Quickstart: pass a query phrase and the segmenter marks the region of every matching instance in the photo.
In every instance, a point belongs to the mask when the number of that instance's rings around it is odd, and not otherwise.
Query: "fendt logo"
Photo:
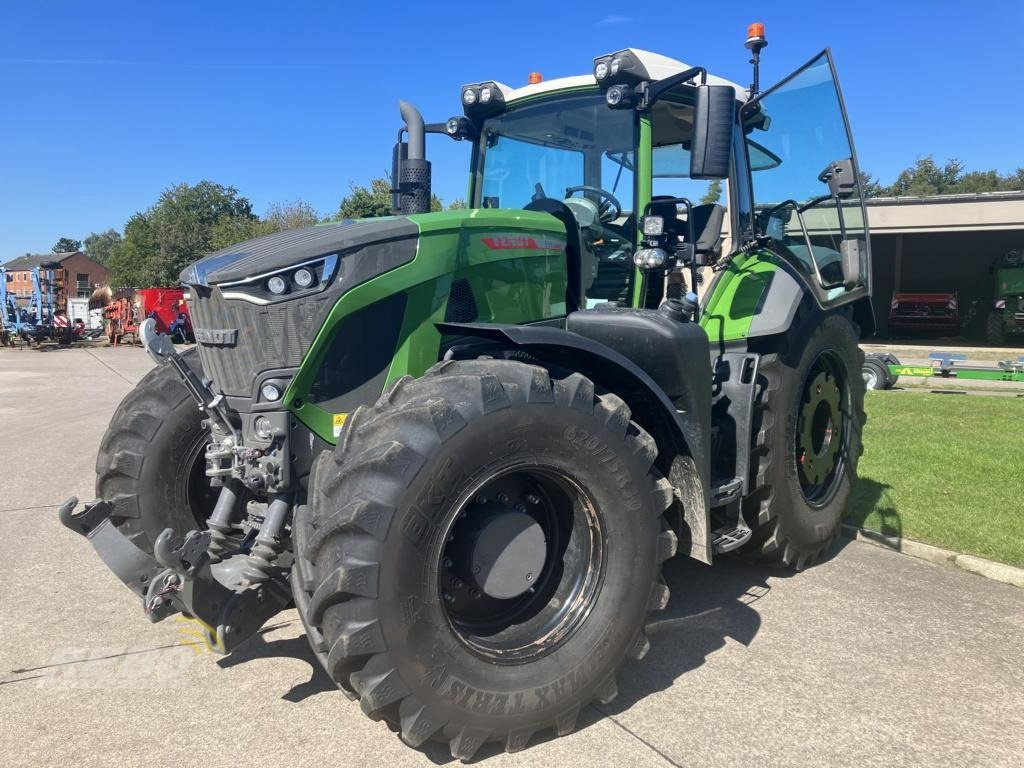
[[[197,342],[208,345],[225,346],[235,346],[237,339],[237,329],[195,329],[194,333]]]

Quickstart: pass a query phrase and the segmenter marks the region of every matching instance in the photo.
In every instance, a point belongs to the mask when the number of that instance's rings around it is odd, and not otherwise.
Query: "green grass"
[[[880,391],[867,393],[866,408],[868,419],[864,435],[865,450],[859,465],[859,478],[846,522],[888,535],[907,538],[1024,567],[1024,399],[1015,398]]]

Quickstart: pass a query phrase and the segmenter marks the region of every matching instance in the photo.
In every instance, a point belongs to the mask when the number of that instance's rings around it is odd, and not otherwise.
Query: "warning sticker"
[[[349,414],[347,413],[333,414],[333,436],[336,438],[340,436]]]

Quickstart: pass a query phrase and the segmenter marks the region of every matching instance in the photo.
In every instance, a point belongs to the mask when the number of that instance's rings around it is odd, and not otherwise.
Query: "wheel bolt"
[[[471,590],[470,594],[473,599],[480,599],[482,595],[481,594],[478,590],[474,589],[472,590]]]
[[[453,564],[453,562],[451,558],[445,557],[442,563],[445,568],[451,568]]]
[[[487,499],[485,495],[481,494],[476,497],[475,502],[477,504],[482,505],[487,503]]]
[[[527,581],[532,581],[533,579],[533,574],[531,573],[527,573],[526,578]]]
[[[534,494],[529,494],[526,496],[526,500],[529,504],[534,505],[539,504],[540,500],[538,496]]]
[[[498,500],[501,504],[505,505],[509,504],[509,498],[507,494],[502,493],[498,496]]]
[[[451,582],[453,589],[461,589],[465,584],[458,578],[454,578]]]
[[[475,574],[479,574],[482,568],[478,565],[474,565],[471,571]]]
[[[526,507],[525,505],[520,503],[520,504],[515,505],[515,509],[517,512],[524,513],[526,512]]]
[[[444,592],[443,594],[443,598],[445,601],[449,603],[453,603],[455,599],[450,593]]]

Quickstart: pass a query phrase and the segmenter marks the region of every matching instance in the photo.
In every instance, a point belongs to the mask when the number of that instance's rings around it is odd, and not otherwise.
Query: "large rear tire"
[[[807,337],[802,344],[797,343],[789,353],[764,355],[761,360],[754,422],[755,446],[751,457],[753,490],[743,501],[744,517],[754,530],[750,541],[738,552],[741,557],[762,565],[802,569],[814,563],[837,537],[856,477],[857,464],[863,449],[864,402],[863,355],[858,346],[858,336],[851,322],[843,315],[833,314],[804,323],[795,333]]]
[[[311,484],[311,505],[296,512],[294,598],[314,648],[333,681],[360,701],[366,715],[390,722],[407,744],[416,748],[432,738],[448,742],[453,757],[469,760],[484,743],[498,740],[508,752],[525,748],[535,732],[548,727],[560,735],[573,731],[579,710],[594,699],[606,703],[616,695],[616,671],[625,657],[640,658],[649,646],[643,628],[648,611],[665,607],[669,590],[660,577],[661,562],[674,553],[677,542],[661,516],[672,501],[672,488],[652,466],[658,450],[653,439],[630,419],[629,408],[614,394],[595,394],[593,383],[577,373],[552,382],[546,369],[513,361],[481,360],[438,364],[419,379],[399,379],[375,405],[355,411],[335,452],[320,455]]]
[[[114,504],[111,520],[117,528],[142,550],[151,553],[155,539],[164,529],[171,527],[179,537],[194,529],[203,529],[217,499],[217,491],[210,486],[205,474],[204,448],[209,439],[209,431],[202,426],[203,415],[171,365],[160,365],[145,375],[119,405],[101,442],[96,464],[96,494]],[[183,353],[183,360],[202,377],[201,365],[195,348]]]
[[[1005,343],[1005,335],[1003,313],[1001,310],[993,310],[988,314],[986,325],[986,341],[993,346],[1003,346]]]

